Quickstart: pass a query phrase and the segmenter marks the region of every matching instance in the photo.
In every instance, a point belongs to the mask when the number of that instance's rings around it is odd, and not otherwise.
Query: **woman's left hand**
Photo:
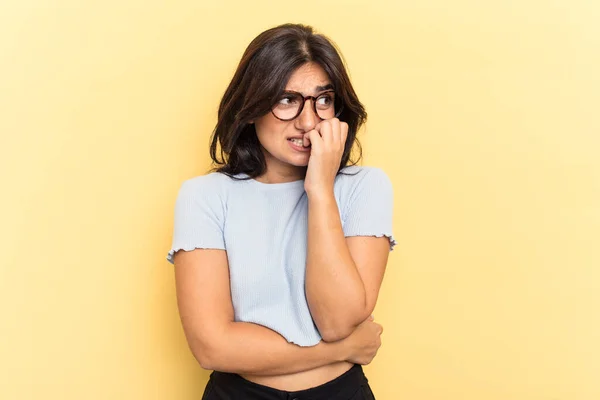
[[[334,181],[339,169],[344,150],[348,132],[348,124],[336,118],[321,121],[314,129],[305,134],[304,139],[304,146],[311,145],[311,151],[304,186],[308,195],[316,195],[332,193]]]

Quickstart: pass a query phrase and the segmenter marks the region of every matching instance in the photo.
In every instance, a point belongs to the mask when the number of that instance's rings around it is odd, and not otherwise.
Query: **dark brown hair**
[[[296,69],[308,62],[315,62],[323,68],[331,80],[336,94],[336,107],[340,106],[344,108],[338,118],[349,126],[345,150],[341,160],[340,169],[348,165],[355,165],[362,157],[362,150],[356,136],[358,130],[366,120],[367,115],[352,86],[343,61],[333,42],[323,35],[314,33],[312,27],[298,24],[285,24],[267,30],[258,35],[249,45],[244,53],[236,71],[221,101],[218,112],[218,120],[211,139],[210,154],[215,166],[214,170],[231,176],[241,173],[247,174],[251,178],[255,178],[265,173],[266,165],[263,153],[255,131],[255,126],[250,122],[270,112],[271,108],[284,91],[289,78]],[[351,160],[352,146],[356,146],[357,159]]]

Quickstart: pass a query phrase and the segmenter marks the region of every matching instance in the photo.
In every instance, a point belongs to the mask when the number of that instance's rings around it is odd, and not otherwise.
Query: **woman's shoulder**
[[[336,178],[336,186],[347,187],[354,187],[363,185],[373,181],[381,183],[382,182],[389,182],[389,178],[385,171],[379,167],[351,165],[342,169]]]
[[[231,188],[235,184],[236,180],[228,175],[218,172],[210,172],[203,175],[194,176],[183,181],[178,194],[183,197],[189,197],[198,199],[202,198],[211,199],[212,202],[226,199]]]
[[[200,175],[189,178],[183,182],[183,186],[187,186],[187,187],[205,190],[215,190],[227,187],[227,186],[232,184],[235,180],[235,179],[223,173],[217,172],[210,172],[203,175]]]
[[[377,204],[378,199],[393,199],[393,190],[391,181],[387,174],[381,168],[369,166],[350,166],[343,169],[337,177],[334,187],[334,191],[339,203],[342,207],[349,207],[357,202],[362,202],[366,204]]]
[[[234,179],[228,175],[220,172],[212,171],[207,173],[189,178],[188,181],[194,182],[199,185],[206,184],[226,184],[230,181],[233,181]]]

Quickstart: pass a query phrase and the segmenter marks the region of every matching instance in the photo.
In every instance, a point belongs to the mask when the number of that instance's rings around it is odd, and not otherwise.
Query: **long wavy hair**
[[[221,100],[218,112],[218,120],[211,139],[210,154],[214,164],[213,170],[232,176],[242,173],[251,178],[256,178],[266,172],[266,163],[261,146],[256,134],[255,125],[250,122],[270,112],[272,107],[283,93],[290,77],[303,63],[314,62],[321,66],[331,79],[336,94],[336,107],[344,107],[338,118],[349,126],[345,149],[338,172],[348,165],[356,165],[362,156],[362,149],[356,137],[358,129],[366,122],[367,114],[352,86],[342,58],[334,43],[324,35],[314,33],[312,27],[299,24],[285,24],[267,30],[258,35],[249,45],[245,51],[234,75]]]

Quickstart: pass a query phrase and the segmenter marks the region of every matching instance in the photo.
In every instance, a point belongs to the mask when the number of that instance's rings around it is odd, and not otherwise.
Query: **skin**
[[[364,365],[371,362],[381,344],[380,337],[383,329],[371,316],[381,284],[390,244],[386,238],[358,237],[344,238],[338,210],[333,193],[333,184],[343,152],[348,126],[332,116],[322,121],[314,112],[311,104],[305,104],[302,114],[292,121],[281,121],[270,113],[254,121],[267,165],[266,172],[256,180],[265,183],[282,183],[303,179],[309,205],[308,252],[306,278],[306,292],[311,313],[324,340],[314,347],[300,347],[289,343],[277,333],[256,324],[234,322],[226,251],[201,249],[177,252],[175,256],[176,289],[180,315],[190,349],[203,368],[236,373],[251,381],[283,390],[296,391],[320,385],[333,379],[345,372],[355,363]],[[325,71],[317,64],[307,63],[293,73],[285,88],[307,95],[318,95],[316,88],[331,83]],[[299,151],[292,148],[287,140],[291,137],[300,137],[309,151]]]

